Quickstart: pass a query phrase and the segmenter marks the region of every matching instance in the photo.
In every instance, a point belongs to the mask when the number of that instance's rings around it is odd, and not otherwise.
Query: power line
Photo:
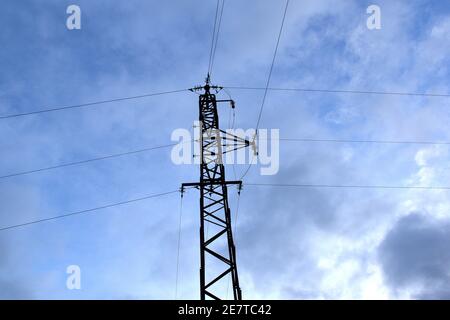
[[[219,5],[220,0],[217,0],[215,15],[213,30],[212,38],[211,43],[210,53],[208,66],[208,70],[207,74],[209,75],[211,70],[211,65],[214,48],[215,39],[216,35],[217,17],[218,17]]]
[[[215,58],[217,47],[220,31],[222,20],[223,12],[224,10],[225,0],[223,0],[222,3],[221,10],[219,18],[219,21],[217,33],[215,41],[214,49],[212,57],[210,73],[211,76],[212,72],[214,65]]]
[[[331,93],[339,93],[362,94],[385,95],[410,96],[435,97],[443,97],[447,98],[450,97],[450,94],[432,93],[425,93],[403,92],[374,91],[347,90],[322,89],[295,88],[280,88],[272,87],[267,89],[273,91],[289,91],[308,92]],[[235,86],[225,86],[223,87],[228,89],[245,90],[266,90],[265,87],[257,87]]]
[[[320,184],[291,184],[269,183],[245,183],[246,186],[271,187],[285,187],[308,188],[348,188],[355,189],[353,188],[362,189],[407,189],[430,190],[450,190],[450,187],[446,186],[397,186],[375,185],[342,185]],[[49,221],[82,214],[100,210],[132,203],[179,192],[179,190],[175,190],[162,193],[154,194],[138,198],[97,207],[51,217],[8,226],[0,228],[0,231],[8,230]]]
[[[263,97],[262,102],[258,116],[256,125],[255,130],[255,135],[253,141],[253,143],[258,135],[258,132],[259,126],[264,108],[265,103],[269,86],[270,84],[271,77],[273,70],[281,36],[283,29],[289,3],[289,0],[287,0],[279,32],[273,57],[270,68],[269,73],[266,84]],[[244,172],[241,177],[241,181],[247,175],[251,168],[252,163],[255,156],[252,153],[252,158],[251,162],[247,168]]]
[[[177,250],[176,269],[175,291],[175,300],[177,299],[178,293],[179,272],[180,249],[181,247],[181,234],[182,226],[183,206],[183,192],[181,192],[180,204],[179,219],[179,224]]]
[[[237,202],[236,209],[234,217],[234,221],[233,236],[235,241],[235,245],[237,243],[236,238],[237,240],[237,221],[239,210],[240,198],[241,190],[239,190],[237,197]],[[230,276],[228,277],[229,279],[227,284],[226,299],[228,299],[228,294],[231,277]]]
[[[235,215],[234,220],[234,227],[233,231],[234,235],[234,238],[237,239],[237,235],[236,237],[237,231],[237,222],[239,214],[240,200],[241,191],[239,190],[237,198],[237,202]]]
[[[153,150],[167,148],[178,145],[180,143],[169,144],[146,148],[129,151],[127,152],[112,154],[100,157],[83,160],[60,164],[53,166],[46,167],[25,171],[0,176],[0,179],[4,179],[24,175],[56,169],[66,167],[84,164],[97,161],[105,160],[113,158],[136,154],[151,151]],[[381,144],[399,144],[422,145],[450,145],[450,142],[442,141],[410,141],[388,140],[361,140],[339,139],[326,139],[304,138],[280,138],[279,141],[294,142],[306,142],[317,143],[321,142],[328,143],[358,143]],[[184,143],[189,143],[193,141],[188,141]]]
[[[240,179],[241,180],[243,180],[246,175],[247,175],[251,168],[253,164],[253,161],[257,158],[257,154],[256,157],[254,153],[252,153],[252,157],[250,162],[248,166],[242,175]]]
[[[245,183],[246,186],[274,187],[285,187],[308,188],[338,188],[347,189],[345,188],[352,189],[407,189],[428,190],[450,190],[450,186],[399,186],[377,185],[344,185],[322,184],[292,184],[270,183]]]
[[[176,193],[180,191],[178,190],[171,191],[162,193],[154,194],[146,196],[125,201],[115,203],[93,208],[87,209],[66,214],[64,214],[48,218],[41,219],[23,223],[4,227],[0,228],[0,232],[3,231],[35,224],[63,218],[71,216],[78,215],[91,212],[109,208],[123,205],[127,204],[141,201],[166,195]]]
[[[450,145],[450,142],[440,141],[412,141],[390,140],[365,140],[343,139],[327,139],[305,138],[280,138],[279,141],[304,142],[310,142],[315,143],[315,142],[338,143],[359,143],[382,144],[404,144],[425,145]]]
[[[60,107],[48,108],[43,109],[29,112],[26,112],[8,115],[0,116],[0,119],[6,119],[19,117],[39,114],[70,109],[80,108],[97,105],[110,103],[123,101],[143,98],[168,94],[177,93],[185,91],[188,91],[188,89],[181,89],[177,90],[167,91],[162,92],[152,93],[135,96],[132,96],[107,100],[92,102],[81,104],[65,106]]]
[[[6,175],[0,176],[0,179],[3,179],[18,176],[30,174],[45,171],[61,168],[65,167],[78,165],[103,160],[129,155],[146,152],[153,150],[171,147],[176,145],[179,143],[173,143],[171,144],[163,145],[152,147],[135,150],[126,152],[113,154],[105,156],[94,158],[73,162],[66,163],[53,166],[46,167],[32,170],[19,172]]]
[[[219,21],[218,26],[216,37],[214,47],[212,58],[210,71],[210,75],[212,75],[212,73],[214,65],[215,58],[218,42],[222,20],[223,12],[224,10],[225,0],[222,0],[222,4],[220,13],[219,17]]]
[[[266,84],[266,86],[264,89],[264,94],[262,102],[260,109],[256,126],[256,133],[258,130],[263,111],[269,86],[270,84],[271,77],[276,58],[280,40],[282,33],[286,16],[287,11],[289,3],[289,0],[287,0],[281,24],[274,53],[269,73]]]

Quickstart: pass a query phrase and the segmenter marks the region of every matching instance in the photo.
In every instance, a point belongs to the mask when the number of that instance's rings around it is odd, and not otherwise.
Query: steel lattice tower
[[[190,183],[183,183],[182,188],[195,186],[200,192],[200,297],[202,301],[208,298],[219,300],[223,290],[219,283],[228,284],[228,274],[231,278],[233,295],[234,300],[241,300],[242,296],[238,276],[236,260],[236,251],[233,239],[232,228],[227,186],[232,184],[238,186],[240,191],[242,181],[227,181],[225,175],[225,167],[223,163],[223,154],[249,145],[249,141],[236,136],[219,129],[219,117],[217,107],[217,102],[230,102],[234,109],[234,102],[230,100],[216,100],[216,95],[211,90],[219,91],[222,87],[210,86],[208,77],[205,86],[191,89],[193,91],[204,91],[199,97],[200,145],[200,182]]]

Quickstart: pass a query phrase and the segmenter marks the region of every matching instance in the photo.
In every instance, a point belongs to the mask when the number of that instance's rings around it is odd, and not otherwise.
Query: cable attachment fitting
[[[181,198],[183,198],[185,190],[183,184],[180,189]]]
[[[243,187],[242,183],[238,184],[238,195],[240,195]]]
[[[258,156],[258,150],[256,141],[257,137],[257,132],[256,132],[251,142],[250,141],[250,145],[252,148],[254,156]]]

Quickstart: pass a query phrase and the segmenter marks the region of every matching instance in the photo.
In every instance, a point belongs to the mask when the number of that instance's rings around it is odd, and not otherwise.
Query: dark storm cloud
[[[450,222],[443,224],[432,220],[418,213],[414,213],[400,219],[386,236],[379,248],[379,256],[387,283],[394,292],[402,289],[417,288],[421,288],[419,292],[412,297],[423,299],[450,299]]]

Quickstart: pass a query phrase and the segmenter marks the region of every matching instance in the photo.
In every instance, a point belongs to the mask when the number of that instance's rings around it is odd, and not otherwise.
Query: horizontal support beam
[[[242,181],[241,180],[231,181],[222,181],[218,179],[211,179],[203,182],[202,182],[182,183],[182,188],[187,187],[195,187],[209,185],[223,185],[221,184],[230,185],[242,185]]]

